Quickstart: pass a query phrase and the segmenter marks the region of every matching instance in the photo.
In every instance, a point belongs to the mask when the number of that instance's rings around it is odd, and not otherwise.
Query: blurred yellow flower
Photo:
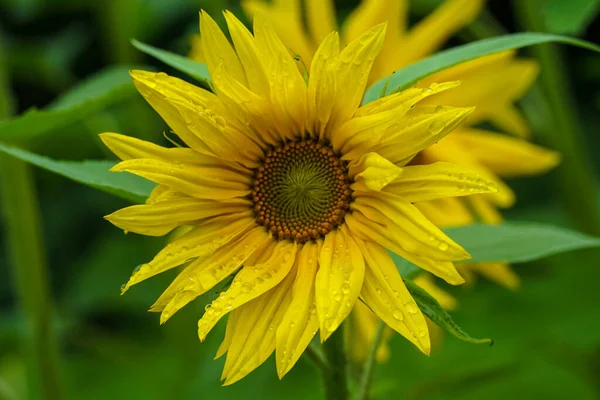
[[[418,201],[496,191],[496,186],[464,167],[442,162],[426,166],[404,166],[414,155],[445,136],[474,109],[416,104],[427,97],[458,86],[457,82],[432,84],[426,89],[413,88],[359,107],[371,67],[384,42],[385,24],[375,25],[340,51],[338,33],[329,33],[314,54],[307,83],[266,17],[256,13],[253,36],[231,13],[225,13],[234,48],[208,14],[201,13],[201,46],[212,80],[215,94],[165,74],[140,71],[131,72],[137,89],[189,148],[166,148],[119,134],[104,133],[101,140],[123,161],[112,169],[140,175],[158,184],[145,204],[124,208],[106,217],[111,223],[127,231],[154,236],[164,235],[183,224],[194,228],[166,246],[154,259],[136,270],[122,291],[165,270],[184,265],[184,269],[150,309],[161,313],[161,322],[232,274],[230,286],[216,297],[197,324],[201,341],[224,315],[229,314],[226,333],[217,356],[227,353],[223,376],[226,386],[242,378],[275,353],[279,377],[289,372],[318,330],[324,342],[349,314],[359,297],[381,319],[427,354],[431,345],[425,319],[406,288],[386,248],[453,284],[463,283],[452,262],[468,258],[468,253],[431,223],[411,204]]]

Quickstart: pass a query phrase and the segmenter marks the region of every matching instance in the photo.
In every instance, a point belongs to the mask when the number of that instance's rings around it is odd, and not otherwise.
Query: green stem
[[[542,44],[532,48],[532,52],[538,59],[541,65],[539,84],[544,95],[540,97],[541,102],[540,106],[549,109],[549,115],[552,120],[548,125],[544,136],[552,147],[562,154],[563,160],[558,170],[558,185],[561,189],[560,193],[563,206],[574,222],[578,224],[579,228],[590,234],[600,235],[600,215],[596,193],[597,181],[593,173],[593,168],[589,158],[582,130],[573,107],[574,101],[569,85],[569,79],[562,61],[560,49],[554,44]],[[543,19],[540,0],[520,0],[514,2],[514,8],[524,27],[529,31],[542,32],[546,31]]]
[[[346,400],[349,398],[348,387],[348,372],[347,359],[345,349],[344,330],[342,325],[323,343],[323,354],[327,362],[328,368],[322,370],[323,379],[325,388],[325,398],[328,400]]]
[[[39,398],[56,400],[62,398],[58,368],[58,353],[52,323],[53,310],[50,299],[48,278],[41,231],[39,210],[31,168],[24,162],[5,156],[0,158],[0,171],[2,171],[1,192],[1,203],[5,216],[5,229],[7,233],[8,250],[11,258],[18,296],[27,322],[27,337],[29,341],[30,361],[30,377],[35,391],[39,393]]]
[[[375,362],[377,350],[381,341],[382,335],[384,328],[384,322],[380,321],[377,328],[376,334],[371,345],[370,351],[367,359],[363,368],[362,374],[356,398],[358,400],[368,400],[370,387],[372,379],[373,370]]]
[[[319,369],[323,371],[328,370],[329,366],[322,351],[318,347],[311,342],[307,348],[306,347],[305,353]]]
[[[39,207],[31,167],[23,162],[4,155],[0,160],[0,209],[4,214],[4,228],[6,232],[9,258],[21,307],[26,321],[26,341],[29,353],[28,362],[28,375],[35,398],[57,400],[63,397],[58,370],[58,349],[53,330],[52,317],[53,308],[50,299],[50,293],[40,220]],[[7,74],[2,65],[0,65],[0,101],[2,114],[0,120],[9,116],[12,112],[10,105],[13,104],[8,87]],[[2,43],[0,43],[0,63],[4,59],[2,55]]]

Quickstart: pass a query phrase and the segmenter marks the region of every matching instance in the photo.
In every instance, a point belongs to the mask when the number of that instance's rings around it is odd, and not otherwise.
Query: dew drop
[[[418,332],[418,336],[422,338],[426,336],[427,334],[428,333],[424,330],[421,330]]]
[[[430,134],[435,135],[440,133],[444,128],[446,124],[442,121],[435,121],[430,124],[428,129]]]
[[[413,302],[409,302],[404,305],[408,313],[412,314],[416,314],[418,313],[418,309],[417,305]]]
[[[440,251],[444,251],[448,250],[449,246],[448,244],[444,242],[440,242],[439,246],[438,247]]]
[[[343,284],[341,289],[344,294],[349,294],[351,290],[350,285],[346,284]]]
[[[394,309],[392,313],[393,316],[396,320],[401,321],[403,320],[404,316],[401,310],[399,309]]]

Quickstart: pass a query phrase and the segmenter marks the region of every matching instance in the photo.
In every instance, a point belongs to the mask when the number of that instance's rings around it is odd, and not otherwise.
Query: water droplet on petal
[[[409,302],[404,305],[408,313],[413,314],[417,314],[418,312],[418,308],[415,302]]]
[[[401,321],[403,320],[404,316],[401,310],[399,309],[394,309],[392,313],[393,316],[396,320]]]

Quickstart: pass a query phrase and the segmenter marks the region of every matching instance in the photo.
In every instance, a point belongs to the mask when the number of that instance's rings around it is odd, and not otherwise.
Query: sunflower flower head
[[[341,50],[337,32],[325,36],[312,60],[307,83],[298,69],[293,57],[262,13],[255,14],[253,35],[230,12],[225,15],[233,45],[208,15],[201,12],[201,48],[211,76],[214,93],[161,73],[135,71],[131,73],[138,90],[188,147],[168,148],[113,133],[101,134],[103,142],[123,161],[112,169],[140,175],[158,184],[145,204],[125,208],[105,217],[123,230],[159,237],[184,224],[192,227],[134,272],[122,291],[146,279],[171,268],[184,268],[151,308],[164,323],[181,308],[232,275],[231,282],[206,309],[198,324],[199,339],[203,341],[218,321],[228,314],[226,334],[216,356],[227,354],[223,375],[226,385],[238,381],[276,352],[277,372],[282,378],[293,366],[318,331],[323,342],[341,325],[359,299],[390,327],[408,339],[423,352],[429,354],[430,344],[426,321],[405,286],[388,251],[396,253],[454,285],[464,282],[452,262],[469,258],[468,253],[427,220],[412,203],[441,198],[497,191],[495,185],[467,168],[447,163],[405,166],[419,151],[443,138],[474,109],[418,104],[427,97],[457,87],[457,82],[431,84],[428,88],[415,88],[360,106],[372,64],[384,43],[386,24],[375,25]]]

